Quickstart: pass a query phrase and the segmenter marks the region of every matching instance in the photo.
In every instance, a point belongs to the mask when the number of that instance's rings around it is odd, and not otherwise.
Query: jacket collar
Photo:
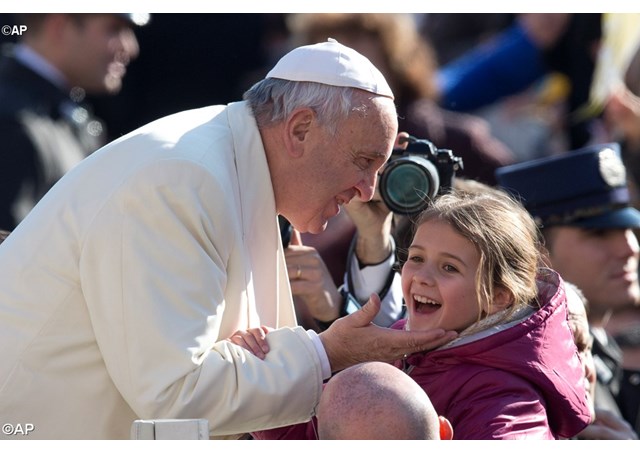
[[[260,305],[279,307],[274,319],[267,318],[268,313],[257,313],[259,319],[271,321],[271,326],[296,325],[294,310],[284,309],[281,303],[292,307],[292,300],[278,221],[272,182],[265,151],[255,119],[247,102],[243,101],[229,104],[227,112],[235,153],[235,162],[239,185],[243,241],[252,263],[257,263],[250,276],[253,283],[250,288],[260,292],[249,296],[265,301],[272,299],[273,305],[266,303]]]

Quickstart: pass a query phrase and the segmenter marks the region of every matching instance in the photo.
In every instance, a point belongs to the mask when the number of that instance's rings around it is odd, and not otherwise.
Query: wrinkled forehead
[[[397,114],[394,103],[391,99],[380,96],[376,96],[372,97],[369,95],[364,96],[360,94],[358,99],[354,100],[352,109],[347,120],[352,125],[354,132],[361,132],[363,142],[370,142],[375,140],[382,147],[386,146],[391,147],[395,141],[398,131],[398,121]]]

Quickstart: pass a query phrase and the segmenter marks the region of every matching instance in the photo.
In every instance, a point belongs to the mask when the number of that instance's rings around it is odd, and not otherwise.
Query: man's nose
[[[138,57],[140,50],[138,41],[132,29],[122,29],[118,35],[116,41],[116,57],[118,61],[126,65],[131,61]]]
[[[616,243],[618,252],[623,256],[626,257],[638,256],[640,248],[637,238],[634,233],[632,229],[624,230],[623,234],[616,236],[617,240]]]
[[[377,173],[373,173],[373,174],[359,182],[356,186],[360,200],[364,202],[370,201],[373,197],[377,181]]]

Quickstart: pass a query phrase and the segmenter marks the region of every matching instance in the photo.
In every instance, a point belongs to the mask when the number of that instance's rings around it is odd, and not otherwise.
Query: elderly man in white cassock
[[[456,333],[391,331],[370,324],[381,306],[375,294],[362,310],[339,320],[320,335],[297,326],[277,220],[280,213],[302,232],[320,232],[350,199],[371,200],[378,171],[389,158],[398,134],[393,95],[382,74],[363,56],[333,40],[295,49],[283,57],[265,78],[246,92],[244,101],[182,112],[157,120],[101,148],[58,182],[0,247],[0,419],[9,424],[30,423],[34,427],[25,438],[68,439],[127,439],[135,419],[207,418],[211,437],[239,437],[242,433],[309,420],[319,400],[323,381],[336,371],[356,363],[373,360],[389,361],[448,342]],[[276,328],[266,336],[270,349],[263,361],[227,340],[235,331],[265,325]]]

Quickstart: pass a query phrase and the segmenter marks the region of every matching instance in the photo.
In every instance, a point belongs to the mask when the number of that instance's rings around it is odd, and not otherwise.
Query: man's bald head
[[[325,387],[317,411],[319,439],[440,439],[440,424],[438,416],[427,395],[419,385],[403,372],[389,364],[378,362],[368,362],[347,368],[333,377]]]

